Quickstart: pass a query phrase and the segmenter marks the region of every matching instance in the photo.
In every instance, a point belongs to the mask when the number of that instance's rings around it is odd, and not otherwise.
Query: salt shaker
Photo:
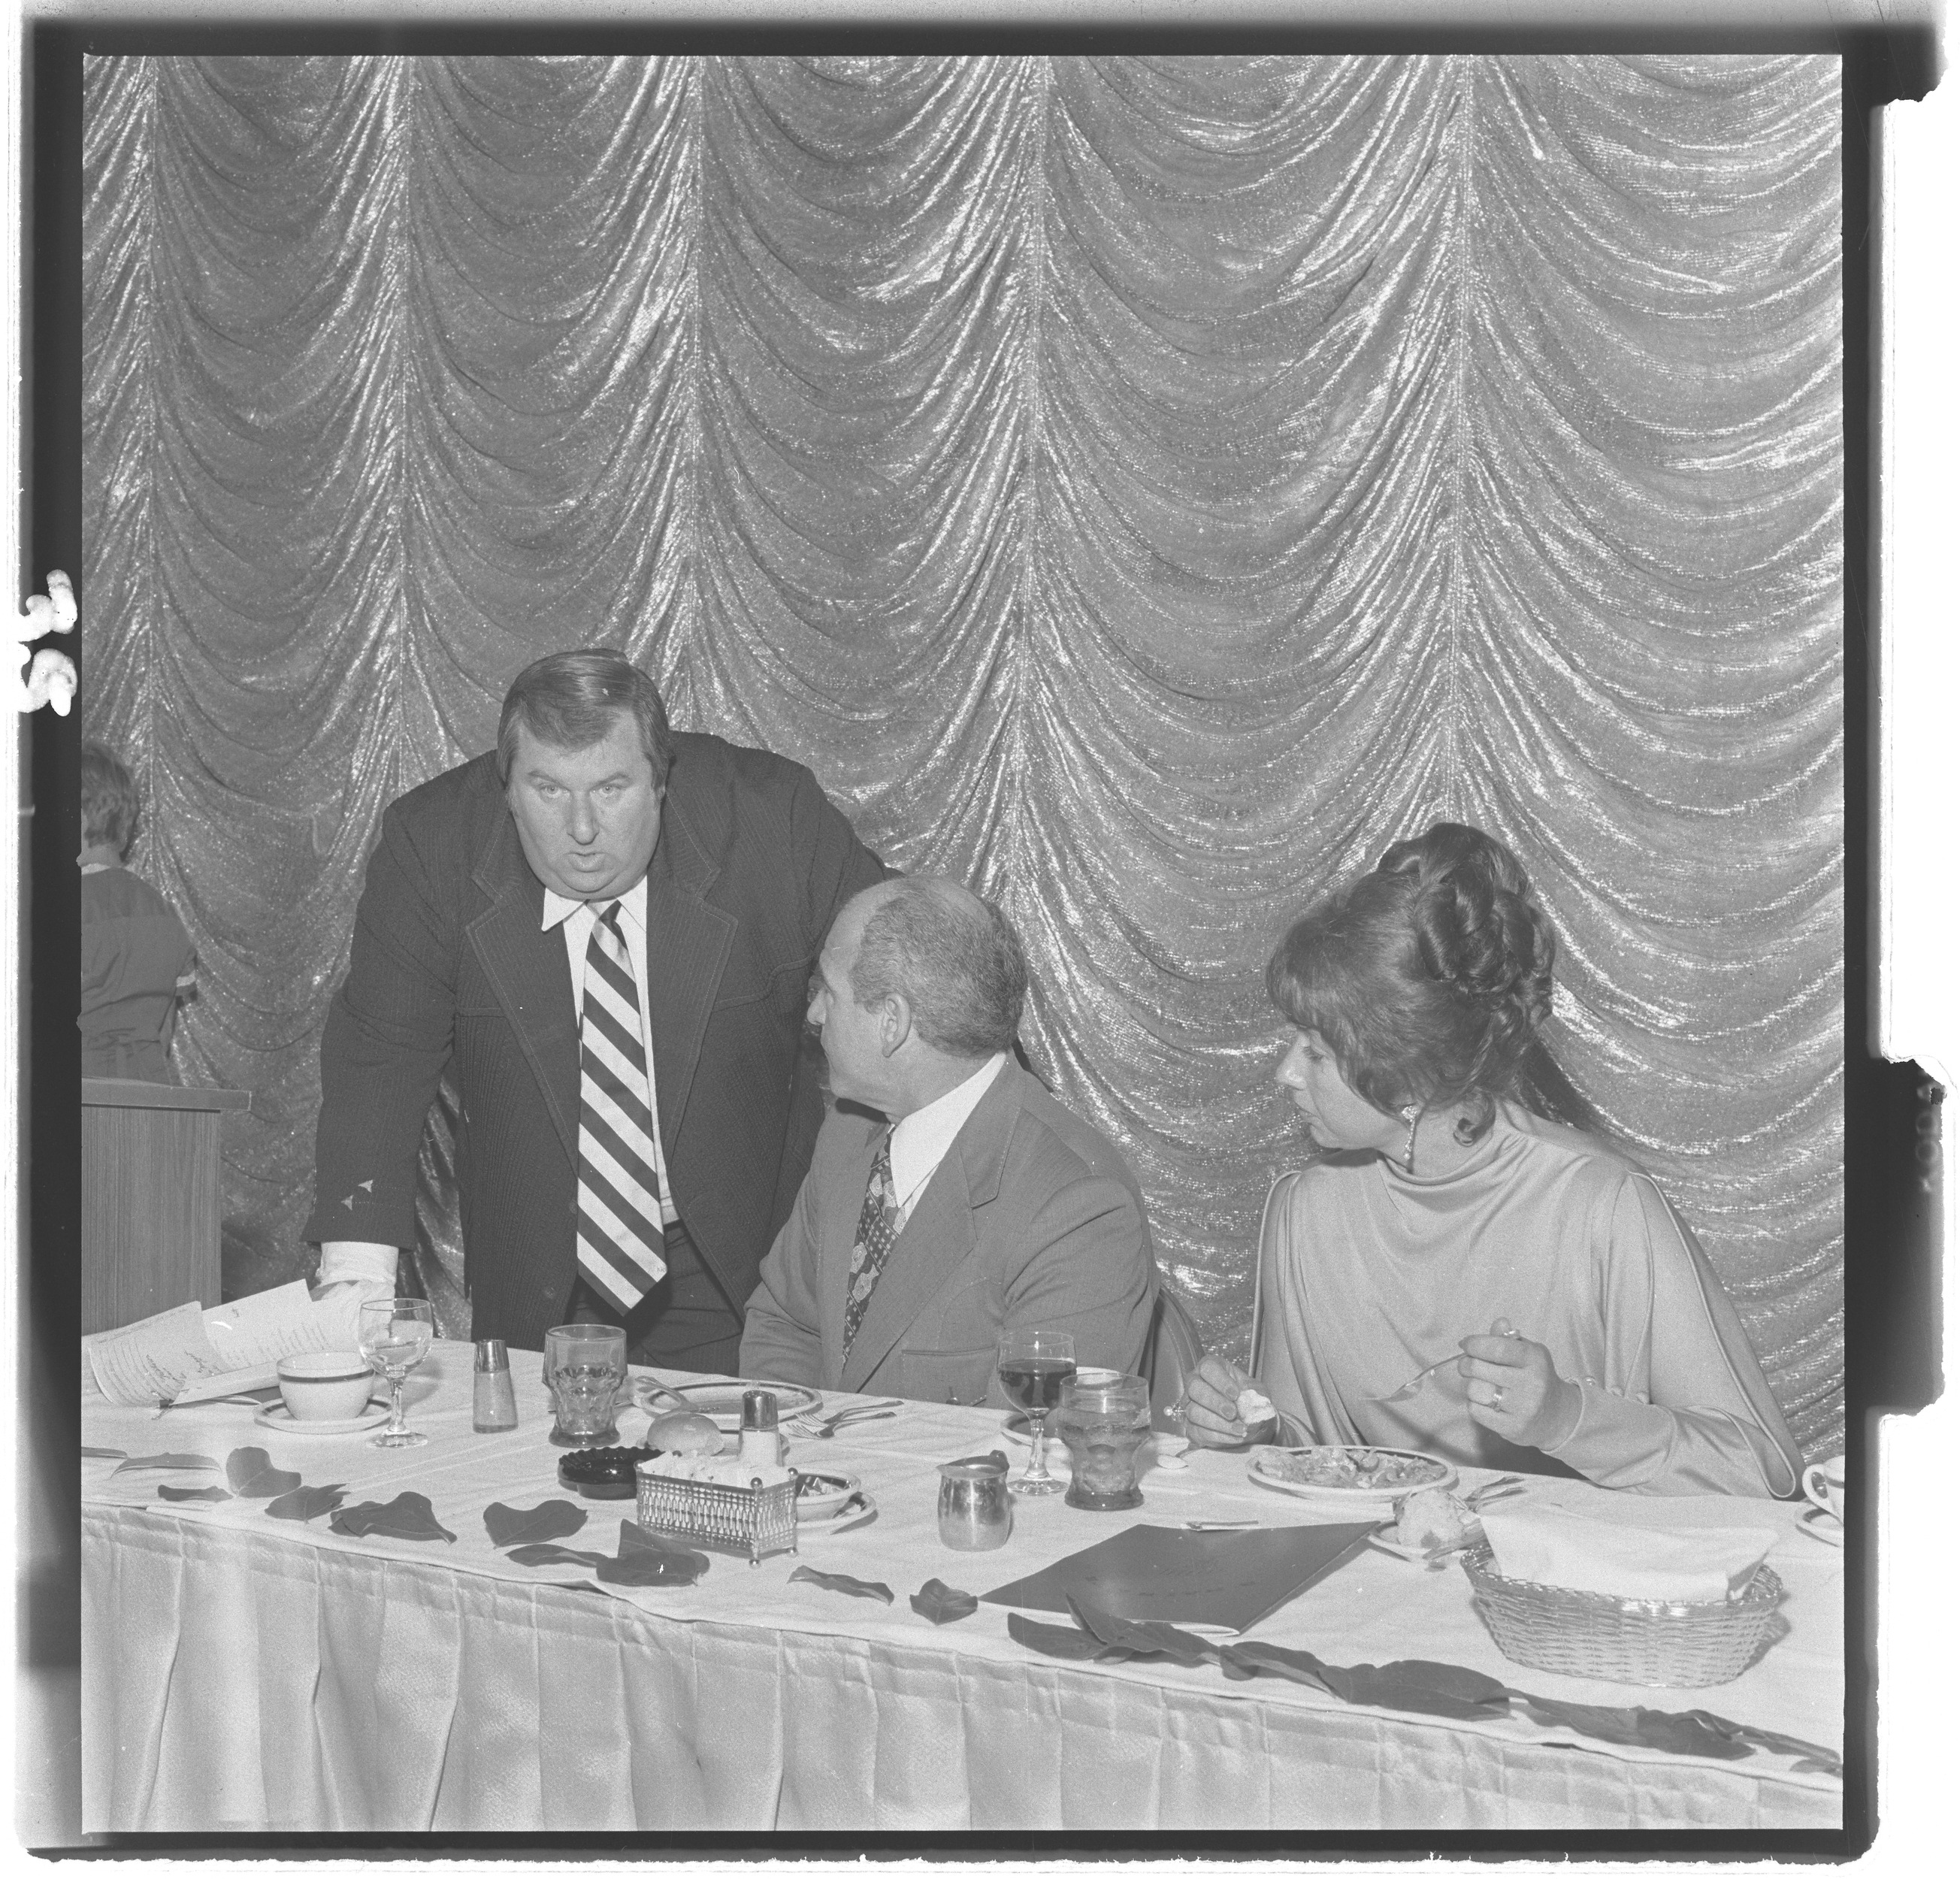
[[[777,1470],[781,1463],[781,1441],[778,1429],[777,1397],[773,1391],[757,1390],[743,1393],[742,1422],[737,1460],[744,1470]],[[765,1480],[775,1479],[773,1472],[762,1476]]]
[[[495,1432],[514,1428],[518,1422],[506,1340],[492,1338],[477,1340],[475,1346],[473,1428],[477,1432]]]

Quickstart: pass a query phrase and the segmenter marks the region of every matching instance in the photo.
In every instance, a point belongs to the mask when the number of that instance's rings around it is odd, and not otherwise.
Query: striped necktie
[[[587,947],[581,1024],[581,1095],[577,1258],[581,1273],[624,1313],[635,1307],[666,1272],[661,1204],[652,1135],[652,1116],[638,993],[630,954],[619,925],[620,903],[614,900],[594,922]]]

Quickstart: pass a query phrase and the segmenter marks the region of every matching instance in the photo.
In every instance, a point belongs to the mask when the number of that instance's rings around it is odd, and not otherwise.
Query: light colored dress
[[[1427,1177],[1379,1157],[1329,1158],[1279,1178],[1267,1201],[1253,1368],[1261,1387],[1303,1440],[1412,1447],[1463,1464],[1580,1475],[1602,1486],[1655,1493],[1786,1496],[1796,1492],[1802,1462],[1735,1311],[1693,1236],[1647,1173],[1591,1139],[1502,1104],[1488,1133],[1457,1169]],[[1500,1318],[1548,1349],[1559,1374],[1580,1384],[1583,1403],[1572,1428],[1542,1451],[1510,1444],[1470,1417],[1465,1381],[1447,1365],[1411,1399],[1392,1405],[1375,1401]]]

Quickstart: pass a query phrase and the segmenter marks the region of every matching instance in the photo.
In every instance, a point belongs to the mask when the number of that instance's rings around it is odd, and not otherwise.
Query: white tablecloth
[[[162,1503],[157,1486],[222,1477],[114,1473],[113,1458],[83,1462],[83,1807],[86,1831],[797,1829],[800,1830],[1836,1828],[1840,1785],[1769,1753],[1725,1763],[1613,1747],[1516,1719],[1468,1725],[1360,1709],[1277,1678],[1231,1683],[1214,1667],[1067,1663],[1036,1655],[1009,1638],[1002,1607],[934,1628],[907,1600],[930,1578],[981,1594],[1138,1521],[1252,1517],[1284,1525],[1316,1515],[1246,1479],[1243,1456],[1201,1453],[1186,1472],[1150,1471],[1144,1509],[1116,1516],[1022,1501],[1010,1543],[985,1555],[950,1552],[936,1536],[936,1463],[1000,1440],[988,1411],[918,1405],[797,1457],[861,1475],[880,1513],[854,1532],[806,1531],[801,1553],[755,1566],[722,1556],[693,1587],[598,1591],[580,1568],[519,1567],[491,1545],[482,1509],[562,1497],[535,1356],[515,1355],[521,1424],[502,1436],[470,1433],[469,1347],[438,1345],[410,1386],[411,1420],[436,1438],[421,1450],[376,1451],[363,1437],[302,1438],[265,1430],[239,1405],[173,1410],[159,1418],[84,1397],[84,1442],[138,1455],[260,1446],[311,1484],[346,1482],[348,1502],[424,1492],[454,1543],[356,1539],[266,1517],[264,1501]],[[1536,1672],[1503,1658],[1475,1614],[1465,1578],[1367,1552],[1248,1633],[1341,1664],[1421,1656],[1485,1670],[1519,1689],[1614,1706],[1700,1709],[1838,1749],[1842,1725],[1841,1556],[1796,1530],[1797,1508],[1748,1504],[1783,1534],[1771,1561],[1786,1583],[1787,1632],[1736,1681],[1711,1690],[1646,1691]],[[1735,1520],[1733,1501],[1628,1502],[1573,1482],[1533,1485],[1544,1499],[1683,1522]],[[891,1607],[789,1580],[798,1563],[886,1582]],[[568,1545],[610,1553],[631,1502],[600,1502]]]

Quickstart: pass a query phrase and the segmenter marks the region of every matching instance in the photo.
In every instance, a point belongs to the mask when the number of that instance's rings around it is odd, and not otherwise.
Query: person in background
[[[804,1063],[802,995],[831,919],[852,893],[887,873],[805,768],[776,755],[671,729],[654,682],[614,650],[553,652],[519,674],[505,696],[496,748],[430,780],[390,805],[367,869],[346,977],[332,1000],[323,1037],[314,1208],[303,1236],[321,1244],[318,1296],[348,1310],[395,1289],[398,1250],[415,1244],[417,1160],[428,1108],[446,1071],[461,1099],[456,1164],[473,1334],[536,1350],[556,1323],[588,1320],[622,1324],[632,1360],[705,1372],[734,1367],[744,1300],[806,1168],[822,1110],[813,1056]]]
[[[1269,995],[1294,1027],[1277,1071],[1320,1155],[1274,1184],[1262,1234],[1259,1333],[1251,1371],[1210,1354],[1188,1382],[1184,1419],[1194,1442],[1221,1447],[1249,1439],[1238,1397],[1249,1387],[1264,1392],[1297,1440],[1414,1448],[1461,1464],[1583,1476],[1599,1486],[1654,1493],[1786,1496],[1796,1490],[1802,1462],[1735,1311],[1693,1235],[1647,1173],[1598,1140],[1534,1112],[1564,1081],[1536,1035],[1550,1009],[1556,943],[1548,921],[1511,852],[1476,829],[1440,823],[1388,850],[1375,870],[1328,895],[1296,921],[1268,963]],[[1404,1390],[1425,1368],[1459,1351],[1411,1392]]]
[[[966,1403],[1005,1400],[996,1382],[998,1341],[1004,1330],[1040,1329],[1071,1333],[1078,1364],[1134,1371],[1143,1360],[1157,1284],[1144,1203],[1134,1177],[1115,1149],[1013,1059],[1027,977],[1019,938],[999,909],[951,880],[915,877],[873,887],[850,900],[830,931],[812,986],[808,1018],[820,1030],[835,1107],[826,1120],[808,1171],[748,1301],[741,1350],[743,1374],[824,1388]]]
[[[124,865],[138,824],[138,796],[129,770],[107,747],[90,740],[81,747],[80,785],[83,847],[79,855],[81,927],[80,1013],[81,1072],[86,1077],[134,1079],[170,1084],[180,1081],[168,1054],[178,1004],[195,989],[195,954],[183,924],[165,898]]]

